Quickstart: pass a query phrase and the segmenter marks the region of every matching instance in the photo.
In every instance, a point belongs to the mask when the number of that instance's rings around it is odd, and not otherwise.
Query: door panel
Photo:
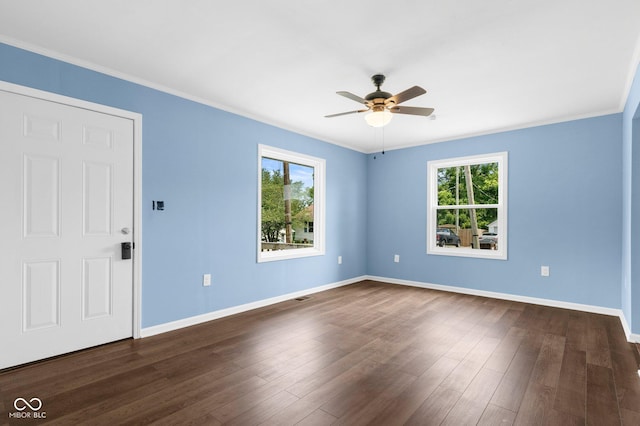
[[[124,228],[133,229],[133,120],[23,95],[0,91],[0,192],[3,196],[0,220],[0,340],[8,343],[0,353],[0,369],[132,336],[133,332],[133,260],[121,260],[120,243],[131,239],[120,230]]]
[[[112,189],[111,166],[112,165],[88,162],[83,163],[83,202],[84,206],[83,215],[83,231],[85,236],[106,236],[110,234],[112,229],[111,212],[113,187]]]
[[[23,331],[29,331],[51,327],[60,325],[60,272],[59,261],[40,261],[24,262],[23,267],[23,310],[24,314],[23,327]]]
[[[103,258],[83,259],[83,281],[82,285],[83,297],[83,319],[97,318],[110,316],[112,312],[113,282],[111,277],[112,263],[112,259],[108,257]]]
[[[25,238],[50,237],[59,237],[59,215],[60,199],[59,176],[59,159],[55,158],[31,155],[24,155],[24,162],[23,195],[24,203],[23,216]]]

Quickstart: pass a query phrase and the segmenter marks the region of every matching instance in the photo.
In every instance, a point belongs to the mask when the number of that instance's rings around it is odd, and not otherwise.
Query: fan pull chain
[[[384,127],[382,127],[381,130],[381,135],[382,149],[381,154],[384,155],[385,153],[384,133]],[[377,137],[377,128],[373,128],[374,136],[374,142],[376,141]],[[374,154],[373,158],[374,160],[377,159],[377,155]]]

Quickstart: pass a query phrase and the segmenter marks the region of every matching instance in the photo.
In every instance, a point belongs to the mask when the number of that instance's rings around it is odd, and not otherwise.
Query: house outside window
[[[427,254],[502,259],[507,259],[507,164],[508,154],[504,152],[490,154],[447,159],[428,162],[428,185]]]
[[[258,246],[258,262],[278,260],[320,255],[324,255],[324,182],[325,160],[264,145],[259,145],[259,163]]]

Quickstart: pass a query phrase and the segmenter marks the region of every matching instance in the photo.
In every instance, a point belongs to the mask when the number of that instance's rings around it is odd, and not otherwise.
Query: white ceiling
[[[338,1],[276,0],[213,1],[209,0],[0,0],[0,41],[119,76],[303,134],[365,152],[379,151],[383,140],[386,150],[621,111],[640,56],[640,0],[448,0],[342,0]],[[361,114],[327,119],[323,115],[359,109],[359,104],[334,93],[342,89],[363,97],[374,89],[369,77],[378,72],[388,76],[382,90],[395,94],[417,84],[428,92],[402,105],[435,108],[436,119],[396,115],[384,131],[367,126]]]

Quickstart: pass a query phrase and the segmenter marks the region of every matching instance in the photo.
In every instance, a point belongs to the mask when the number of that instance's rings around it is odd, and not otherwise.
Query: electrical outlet
[[[396,254],[395,256],[394,254],[394,261],[395,263],[399,263],[400,261],[400,256]]]
[[[202,281],[203,286],[210,286],[211,284],[211,274],[204,274],[203,277],[203,283]]]
[[[546,277],[548,277],[550,274],[549,266],[541,266],[540,272],[541,276]]]
[[[338,263],[339,265],[342,264],[342,256],[338,256]]]

